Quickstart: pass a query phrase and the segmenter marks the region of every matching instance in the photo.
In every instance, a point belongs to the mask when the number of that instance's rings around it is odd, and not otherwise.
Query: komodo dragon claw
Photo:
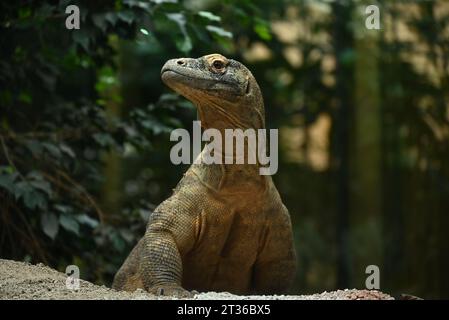
[[[186,290],[179,286],[172,286],[168,285],[170,286],[156,286],[149,289],[149,292],[154,294],[158,296],[173,296],[179,298],[193,298],[198,292],[194,290],[190,291]]]

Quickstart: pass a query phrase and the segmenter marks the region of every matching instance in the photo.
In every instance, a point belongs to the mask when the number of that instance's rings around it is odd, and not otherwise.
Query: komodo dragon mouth
[[[214,90],[219,91],[215,88],[217,81],[214,79],[207,78],[200,75],[196,76],[197,75],[191,74],[194,72],[182,72],[179,70],[173,70],[168,67],[163,68],[161,72],[161,76],[165,84],[171,84],[177,82],[184,83],[188,85],[192,85],[192,81],[195,81],[196,86],[200,87],[204,90]],[[243,94],[236,88],[235,84],[229,82],[223,81],[219,82],[226,85],[233,89],[231,91],[238,95]]]
[[[165,64],[161,70],[161,77],[164,83],[176,91],[176,84],[182,84],[193,89],[199,89],[205,91],[214,91],[220,93],[226,92],[235,96],[241,96],[247,93],[247,89],[249,86],[249,80],[246,80],[242,86],[236,79],[227,79],[224,74],[215,74],[211,71],[203,68],[199,68],[197,64],[188,64],[187,59],[173,59],[175,60],[170,60]],[[241,90],[243,86],[246,89]]]
[[[191,74],[182,72],[178,70],[174,70],[167,68],[161,70],[161,76],[164,82],[168,83],[172,81],[185,81],[183,80],[192,81],[203,82],[202,87],[205,89],[214,90],[213,86],[216,84],[217,80],[203,77],[199,76],[196,77]],[[234,88],[236,94],[240,95],[244,94],[236,88],[236,84],[234,83],[221,80],[221,83],[229,86]],[[245,87],[248,87],[249,81],[248,81]]]

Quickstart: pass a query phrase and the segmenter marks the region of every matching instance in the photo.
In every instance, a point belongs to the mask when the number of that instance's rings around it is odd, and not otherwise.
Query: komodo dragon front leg
[[[183,192],[176,192],[173,196],[162,203],[152,214],[148,223],[147,229],[143,237],[136,246],[115,277],[113,288],[133,291],[138,288],[143,288],[148,292],[160,295],[191,296],[192,293],[182,288],[182,275],[183,271],[182,256],[191,250],[194,243],[194,225],[196,221],[195,214],[188,206],[188,201],[182,199]]]
[[[189,296],[191,294],[182,288],[182,254],[189,251],[193,245],[194,241],[193,234],[192,215],[187,212],[154,212],[149,223],[147,230],[144,236],[142,245],[140,271],[144,288],[148,291],[156,294],[167,295]]]
[[[283,293],[293,280],[295,273],[296,266],[295,251],[293,245],[293,237],[290,219],[287,209],[282,204],[282,208],[278,209],[282,214],[268,224],[262,243],[261,249],[254,267],[253,276],[253,291],[257,293],[261,292],[273,294],[278,294]]]

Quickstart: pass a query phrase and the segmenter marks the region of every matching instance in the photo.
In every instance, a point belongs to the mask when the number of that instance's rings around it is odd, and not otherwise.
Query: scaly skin
[[[145,234],[132,251],[116,275],[113,284],[114,289],[133,291],[139,287],[157,294],[187,296],[191,294],[188,290],[209,291],[226,291],[238,294],[270,294],[286,292],[295,274],[296,261],[289,213],[283,204],[270,176],[259,175],[259,164],[193,164],[185,174],[170,197],[159,205],[151,216]],[[185,58],[170,60],[162,67],[161,75],[164,83],[191,101],[197,106],[203,128],[214,128],[220,130],[224,136],[224,129],[264,128],[264,109],[262,96],[256,81],[249,70],[240,63],[217,54],[212,54],[195,59]],[[204,148],[199,157],[204,156]]]

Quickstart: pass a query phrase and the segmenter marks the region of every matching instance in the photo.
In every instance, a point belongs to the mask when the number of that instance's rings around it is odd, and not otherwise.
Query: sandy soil
[[[95,285],[87,281],[80,280],[80,286],[79,290],[71,290],[66,288],[66,275],[42,264],[32,265],[27,263],[0,259],[0,299],[89,299],[114,300],[133,299],[137,300],[174,299],[171,297],[163,297],[152,295],[142,290],[138,290],[132,293],[126,292],[121,292],[102,286]],[[299,300],[372,299],[393,299],[390,296],[377,291],[359,290],[347,290],[341,290],[311,295],[284,295],[262,296],[241,296],[235,295],[225,292],[219,293],[215,292],[199,293],[192,299],[199,300],[219,299],[240,300],[262,299],[271,300],[281,299],[294,300]]]

